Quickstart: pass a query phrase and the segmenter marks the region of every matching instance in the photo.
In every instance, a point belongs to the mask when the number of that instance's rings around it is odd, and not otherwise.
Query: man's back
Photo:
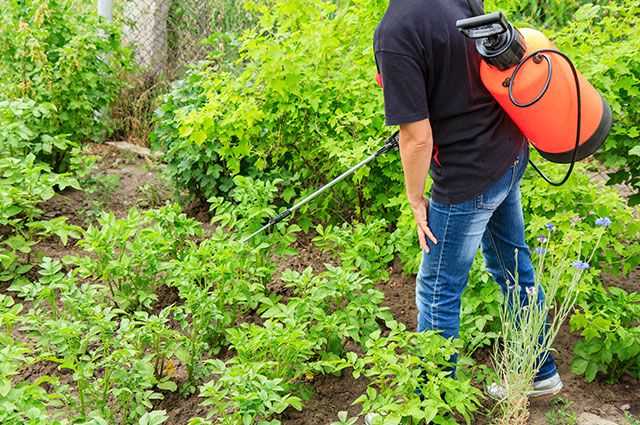
[[[386,116],[389,126],[430,119],[438,154],[432,172],[434,182],[433,199],[446,203],[455,203],[467,200],[480,193],[504,172],[512,162],[523,142],[523,136],[483,86],[479,74],[480,58],[475,50],[475,45],[456,30],[456,20],[472,16],[471,10],[466,0],[392,0],[389,8],[375,34],[376,59],[380,68],[384,84]]]

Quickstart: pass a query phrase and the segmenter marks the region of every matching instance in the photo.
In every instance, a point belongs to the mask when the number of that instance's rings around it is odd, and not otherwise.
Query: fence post
[[[98,15],[104,17],[108,22],[112,22],[113,16],[113,0],[98,0],[98,5],[97,3],[98,11]]]

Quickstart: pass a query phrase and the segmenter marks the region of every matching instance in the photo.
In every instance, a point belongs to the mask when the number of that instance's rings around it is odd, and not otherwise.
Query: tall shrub
[[[583,7],[578,11],[569,25],[557,34],[556,43],[571,56],[584,74],[601,92],[613,108],[615,123],[610,137],[598,157],[613,170],[610,183],[625,183],[631,186],[635,193],[630,200],[632,204],[640,204],[640,124],[640,59],[637,54],[640,38],[637,29],[640,24],[640,3],[634,0],[618,0],[601,6],[589,4]]]
[[[386,6],[383,0],[357,0],[341,6],[327,0],[265,0],[246,2],[246,8],[259,17],[256,28],[246,31],[242,37],[239,62],[243,68],[238,74],[204,69],[204,77],[194,79],[201,95],[169,114],[165,108],[160,109],[168,120],[160,120],[161,131],[156,135],[159,142],[169,153],[170,167],[178,182],[204,198],[227,192],[232,188],[227,177],[240,174],[261,176],[273,172],[310,186],[328,181],[378,147],[384,134],[381,91],[375,86],[372,41],[373,31]],[[390,193],[399,192],[399,172],[383,170],[388,159],[382,159],[373,172],[361,171],[351,182],[340,186],[341,197],[358,211],[372,205],[383,206]],[[177,93],[185,92],[185,87],[179,87]]]
[[[128,52],[120,43],[120,34],[116,27],[99,19],[95,12],[95,4],[85,0],[0,0],[0,98],[25,104],[34,103],[49,113],[42,134],[61,136],[75,142],[82,142],[100,139],[108,129],[108,106],[117,96],[122,86],[121,74],[130,64]],[[67,165],[69,145],[53,144],[52,151],[42,158],[53,166],[54,171],[62,171]],[[44,141],[34,136],[31,140],[37,145]]]

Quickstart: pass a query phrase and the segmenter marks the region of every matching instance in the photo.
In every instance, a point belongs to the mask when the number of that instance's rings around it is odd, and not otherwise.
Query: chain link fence
[[[163,73],[171,77],[179,73],[189,64],[207,57],[215,44],[203,42],[213,34],[237,33],[250,22],[250,18],[243,9],[241,0],[124,0],[120,2],[115,0],[117,15],[123,22],[125,40],[134,48],[136,60],[144,71],[155,75]]]
[[[208,50],[202,41],[208,37],[213,31],[213,1],[203,0],[128,0],[119,7],[119,14],[122,18],[124,38],[134,48],[136,60],[144,72],[155,75],[162,74],[172,76],[188,64],[206,57]]]
[[[242,0],[97,0],[100,13],[108,19],[112,15],[115,22],[122,26],[125,40],[134,50],[135,58],[140,71],[127,76],[130,80],[127,90],[123,91],[112,111],[115,124],[114,138],[142,145],[147,145],[149,135],[153,128],[153,114],[162,96],[170,87],[172,81],[182,78],[189,65],[208,58],[216,64],[232,63],[236,56],[237,38],[242,31],[253,23],[253,19],[244,9]]]

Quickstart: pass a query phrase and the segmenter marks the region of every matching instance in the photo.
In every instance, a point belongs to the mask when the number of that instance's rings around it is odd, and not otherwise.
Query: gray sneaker
[[[555,395],[559,393],[563,388],[563,384],[561,380],[560,375],[557,373],[549,378],[534,382],[532,389],[527,395],[532,398]],[[505,387],[496,383],[492,383],[486,390],[487,394],[492,398],[497,400],[501,400],[505,399],[507,395]]]

